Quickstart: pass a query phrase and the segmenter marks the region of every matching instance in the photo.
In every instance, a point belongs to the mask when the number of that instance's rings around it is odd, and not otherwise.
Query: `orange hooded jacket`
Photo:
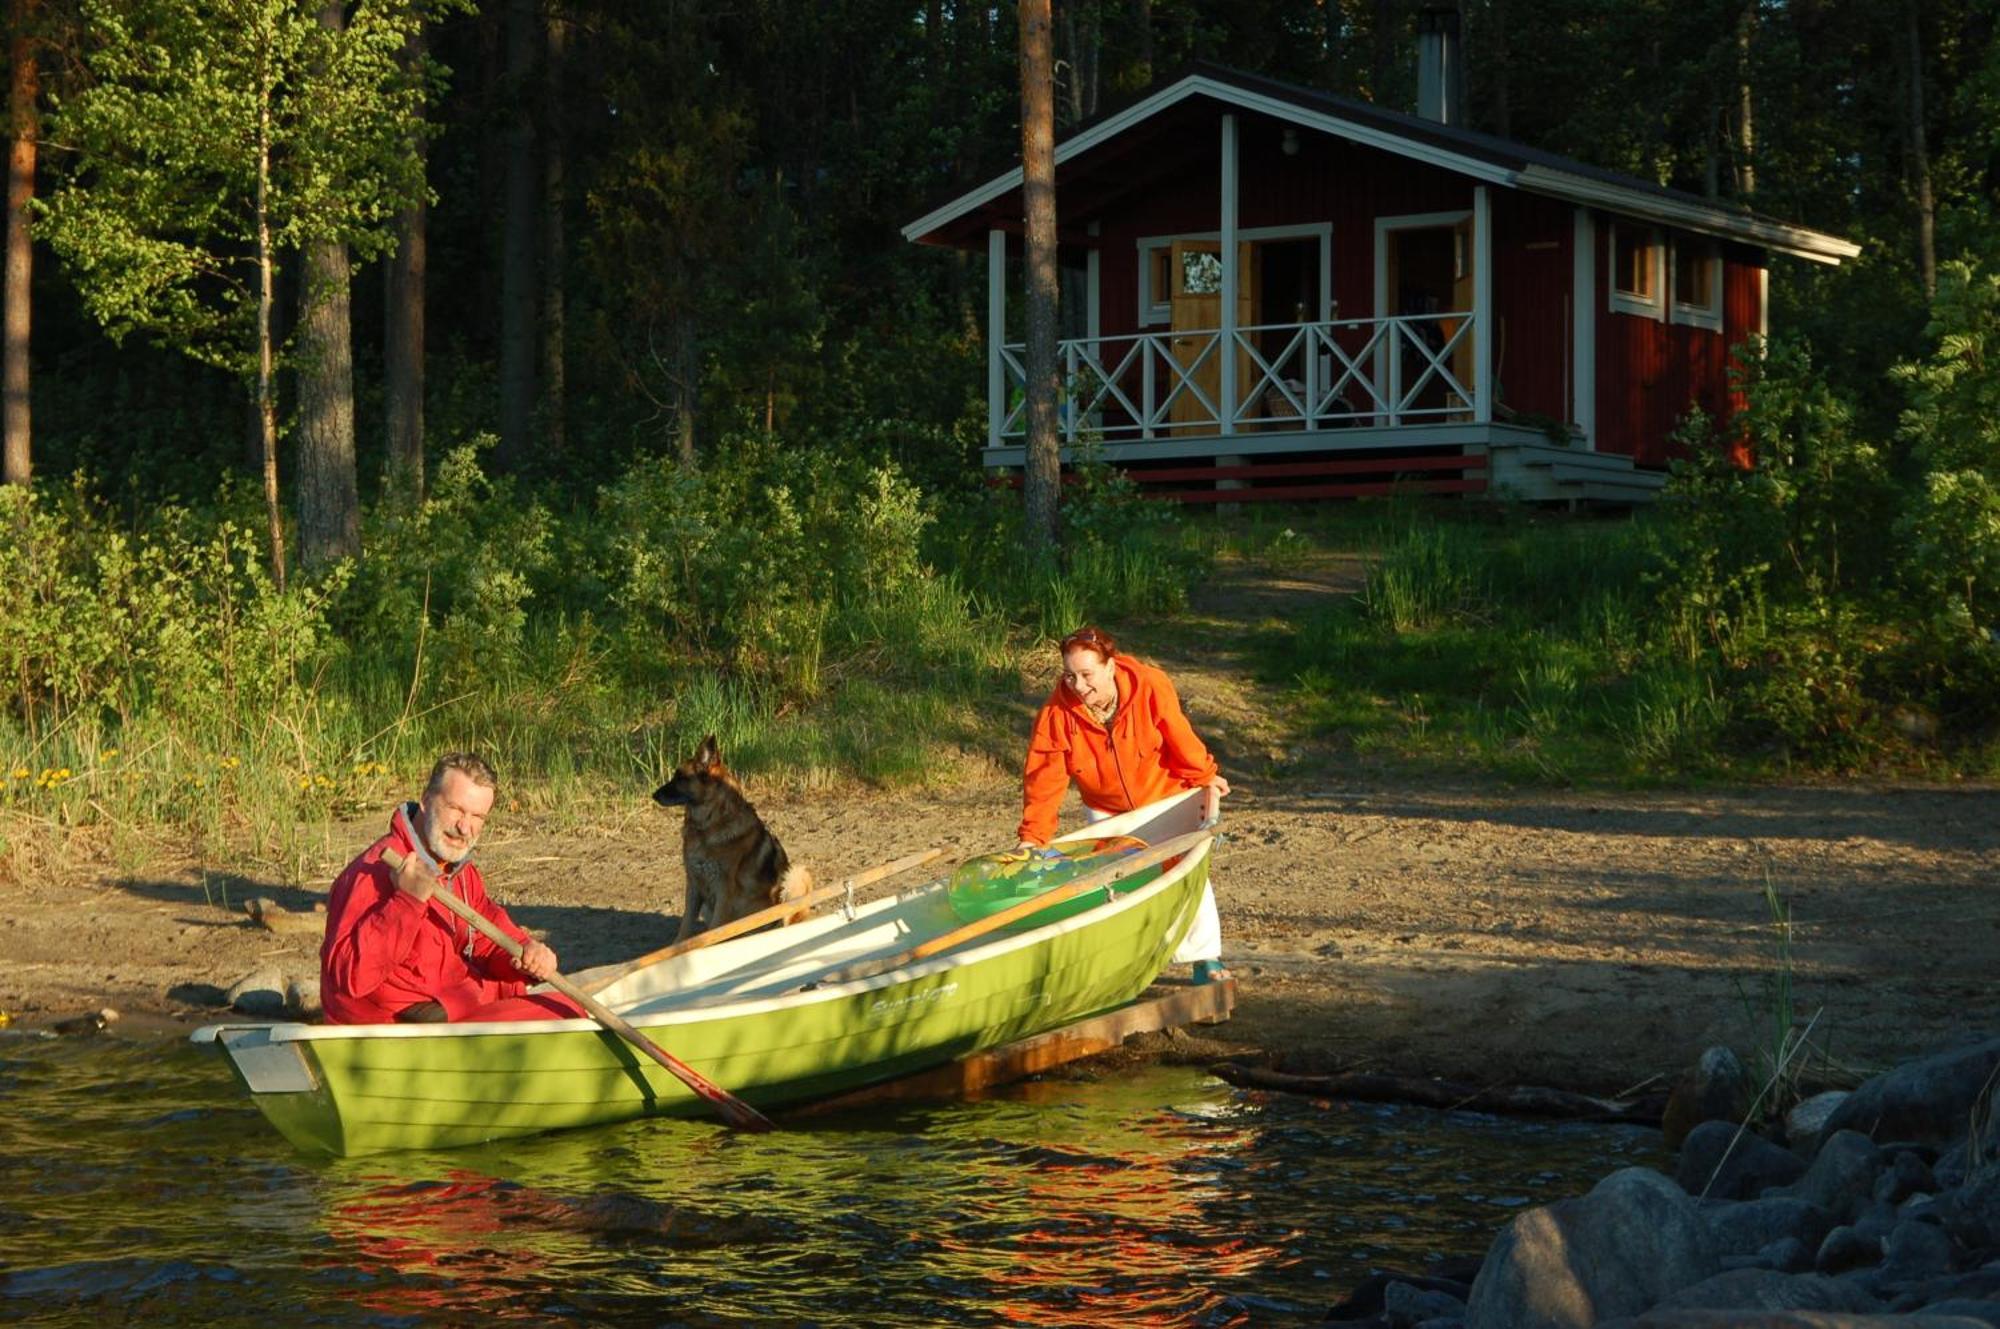
[[[1037,714],[1024,768],[1024,810],[1017,839],[1032,844],[1046,844],[1055,832],[1062,797],[1073,780],[1085,805],[1102,812],[1121,812],[1206,784],[1218,774],[1217,763],[1191,729],[1169,680],[1160,669],[1122,654],[1111,657],[1117,676],[1119,703],[1109,731],[1061,681]]]

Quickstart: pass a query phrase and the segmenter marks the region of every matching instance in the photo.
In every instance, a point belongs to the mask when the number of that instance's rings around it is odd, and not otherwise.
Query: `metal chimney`
[[[1462,64],[1459,11],[1456,6],[1425,5],[1418,14],[1418,115],[1446,125],[1461,125],[1464,121]]]

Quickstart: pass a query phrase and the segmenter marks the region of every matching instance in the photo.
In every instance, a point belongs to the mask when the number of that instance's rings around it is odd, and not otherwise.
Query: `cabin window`
[[[1658,229],[1646,226],[1614,223],[1611,229],[1610,248],[1612,259],[1610,306],[1613,311],[1657,318],[1664,316],[1664,246]]]
[[[1187,249],[1182,252],[1179,295],[1208,295],[1219,294],[1222,288],[1222,266],[1219,254],[1202,250]]]
[[[1716,246],[1712,241],[1684,236],[1676,238],[1673,248],[1673,300],[1672,317],[1674,322],[1716,331],[1722,330],[1722,263]]]
[[[1141,325],[1171,323],[1172,266],[1171,240],[1141,241],[1139,248],[1139,321]]]

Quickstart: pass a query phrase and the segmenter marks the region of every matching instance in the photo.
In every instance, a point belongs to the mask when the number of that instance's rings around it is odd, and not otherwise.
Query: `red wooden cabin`
[[[1834,265],[1860,251],[1843,239],[1446,123],[1219,67],[1203,66],[1075,130],[1057,145],[1057,200],[1065,297],[1061,351],[1065,459],[1086,447],[1162,492],[1191,500],[1324,497],[1413,487],[1542,499],[1644,500],[1662,483],[1672,429],[1696,403],[1717,419],[1732,412],[1728,367],[1744,340],[1767,332],[1767,264],[1776,253]],[[1008,258],[1021,255],[1022,172],[1017,168],[947,202],[903,229],[911,241],[988,254],[988,467],[1017,467],[1025,460],[1022,346],[1007,342]]]

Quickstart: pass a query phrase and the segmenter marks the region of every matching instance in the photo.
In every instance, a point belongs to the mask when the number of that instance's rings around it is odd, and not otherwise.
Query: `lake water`
[[[396,1326],[480,1322],[636,1325],[1203,1325],[1311,1323],[1374,1267],[1419,1268],[1439,1255],[1476,1253],[1518,1209],[1582,1191],[1615,1167],[1665,1162],[1657,1132],[1637,1127],[1555,1124],[1247,1093],[1191,1069],[1156,1068],[1034,1083],[982,1101],[796,1121],[767,1136],[737,1136],[703,1122],[651,1121],[462,1150],[330,1161],[301,1156],[267,1126],[217,1054],[179,1042],[5,1037],[0,1053],[0,1322],[100,1326]]]

